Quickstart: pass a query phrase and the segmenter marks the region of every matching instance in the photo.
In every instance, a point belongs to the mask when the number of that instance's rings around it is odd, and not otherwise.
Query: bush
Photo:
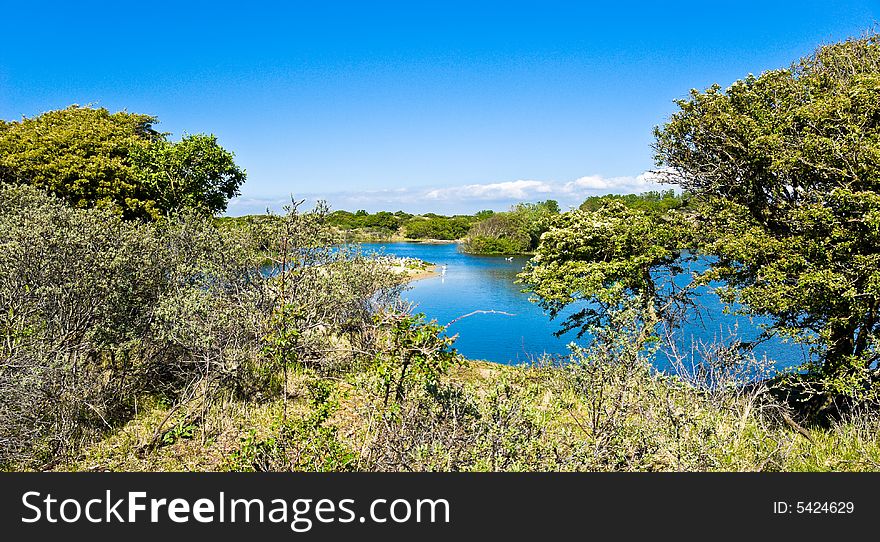
[[[126,409],[136,384],[134,358],[140,357],[139,342],[149,331],[154,307],[166,281],[160,261],[160,245],[153,230],[122,220],[105,210],[75,210],[31,188],[0,187],[0,340],[0,465],[23,461],[32,465],[44,464],[69,451],[95,427],[100,428]]]
[[[463,237],[467,232],[471,223],[470,217],[449,217],[435,216],[433,217],[414,217],[407,221],[404,225],[405,236],[409,239],[423,239],[456,240]]]
[[[470,229],[463,245],[465,252],[480,254],[523,254],[533,251],[538,245],[542,233],[546,231],[550,220],[559,214],[559,205],[554,199],[536,203],[523,203],[513,206],[509,212],[501,213],[491,213],[482,212],[483,219],[475,223]]]
[[[462,246],[464,251],[477,254],[519,254],[527,252],[530,248],[530,237],[524,230],[524,226],[517,217],[507,213],[496,213],[488,218],[473,225],[470,230]]]
[[[241,446],[227,458],[226,469],[237,471],[302,471],[335,472],[353,470],[358,456],[337,438],[337,428],[326,422],[339,406],[333,395],[337,387],[325,380],[313,380],[309,385],[311,413],[304,417],[278,420],[270,436],[260,439],[252,429],[242,440]]]
[[[396,293],[399,280],[375,261],[352,250],[335,250],[323,221],[323,209],[301,214],[294,207],[284,219],[241,224],[236,228],[217,229],[210,219],[185,214],[157,222],[126,221],[105,209],[75,209],[31,187],[0,187],[0,468],[41,468],[75,454],[80,446],[127,421],[139,396],[154,395],[170,407],[145,448],[161,446],[171,419],[183,428],[202,422],[213,403],[229,394],[245,398],[268,398],[285,389],[284,370],[293,363],[330,372],[350,362],[370,331],[374,308]],[[273,268],[263,266],[267,258],[281,262]]]

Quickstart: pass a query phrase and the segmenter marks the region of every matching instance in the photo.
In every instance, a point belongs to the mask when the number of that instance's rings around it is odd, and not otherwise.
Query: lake
[[[466,357],[508,364],[531,362],[543,354],[567,354],[567,343],[586,344],[590,338],[577,339],[574,331],[557,338],[553,332],[559,329],[560,319],[551,320],[538,305],[529,301],[529,295],[521,292],[522,285],[514,283],[516,275],[528,261],[528,257],[476,256],[459,252],[456,244],[398,243],[364,243],[365,252],[381,252],[391,255],[416,258],[446,267],[445,274],[412,282],[402,297],[416,305],[415,310],[443,325],[453,322],[446,332],[459,335],[454,347]],[[680,332],[688,345],[693,340],[711,341],[716,337],[728,337],[734,328],[743,340],[751,340],[760,332],[759,323],[746,317],[721,314],[722,305],[714,294],[706,291],[699,298],[706,311],[701,322],[689,323]],[[801,346],[785,343],[774,339],[758,346],[755,351],[758,356],[766,355],[781,367],[803,363],[804,355]],[[453,321],[475,311],[497,311],[510,314],[480,313]],[[665,368],[665,361],[662,356],[656,361],[659,369]]]

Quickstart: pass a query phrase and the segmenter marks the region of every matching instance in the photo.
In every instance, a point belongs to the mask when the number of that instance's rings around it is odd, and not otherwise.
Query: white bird
[[[513,259],[512,255],[511,257],[506,257],[505,260],[508,261],[512,261]]]

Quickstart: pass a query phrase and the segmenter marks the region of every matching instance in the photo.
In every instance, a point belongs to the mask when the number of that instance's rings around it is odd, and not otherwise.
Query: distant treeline
[[[639,194],[629,194],[623,195],[613,194],[589,197],[578,207],[584,211],[595,211],[612,201],[617,201],[631,209],[655,213],[664,213],[672,209],[680,207],[686,203],[689,198],[689,193],[677,194],[673,189],[659,191],[650,191]]]
[[[369,213],[364,210],[359,210],[354,213],[347,211],[340,210],[330,213],[327,217],[327,224],[347,232],[358,232],[362,234],[387,238],[398,237],[409,239],[423,239],[454,240],[459,239],[466,235],[472,224],[478,220],[477,216],[471,215],[461,215],[447,216],[430,213],[422,215],[416,215],[398,211],[394,213],[383,211],[375,213]]]
[[[399,211],[395,212],[383,211],[372,213],[362,210],[354,212],[340,210],[327,214],[326,223],[342,231],[349,240],[360,241],[377,239],[386,240],[457,240],[462,242],[462,249],[467,252],[481,254],[525,254],[535,251],[541,235],[548,228],[552,218],[562,212],[557,201],[547,200],[535,203],[520,203],[503,212],[483,210],[473,215],[455,215],[449,216],[432,213],[418,215]],[[644,192],[639,194],[592,196],[579,205],[581,210],[593,211],[612,201],[619,202],[630,208],[650,212],[662,213],[681,206],[686,200],[686,195],[677,195],[674,190]]]
[[[326,214],[325,221],[327,225],[336,229],[349,241],[371,241],[436,240],[461,241],[463,251],[476,254],[527,254],[536,250],[542,234],[548,229],[554,217],[559,216],[562,211],[557,201],[547,200],[534,203],[519,203],[502,213],[484,209],[472,215],[411,214],[399,210],[395,212],[383,211],[372,213],[362,210],[354,212],[339,210]],[[593,196],[585,200],[578,208],[583,211],[594,211],[611,202],[619,202],[631,209],[660,214],[686,204],[688,195],[676,194],[673,189],[639,194]],[[244,217],[223,217],[216,220],[223,225],[247,224],[266,219],[265,216],[252,215]]]

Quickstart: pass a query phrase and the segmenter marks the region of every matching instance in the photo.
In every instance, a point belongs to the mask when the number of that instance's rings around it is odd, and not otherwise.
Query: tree
[[[692,286],[719,280],[722,301],[741,304],[744,312],[770,320],[764,336],[780,335],[810,344],[817,360],[797,386],[817,400],[818,414],[834,397],[862,400],[874,393],[872,370],[880,357],[880,82],[880,37],[873,35],[820,48],[791,67],[744,78],[723,91],[716,85],[676,102],[679,109],[655,134],[656,160],[668,182],[676,182],[689,193],[684,205],[657,210],[636,200],[590,202],[556,220],[542,237],[535,257],[521,277],[551,314],[579,299],[591,301],[590,307],[568,319],[567,327],[585,329],[607,321],[608,312],[634,302],[641,308],[646,330],[666,316],[662,311],[687,298],[654,284],[656,278],[671,276],[686,247],[710,258],[710,269],[696,278]]]
[[[152,126],[158,120],[151,116],[122,112],[111,114],[105,109],[71,106],[66,109],[47,112],[33,118],[25,118],[18,122],[7,123],[0,133],[0,183],[32,185],[55,194],[77,208],[102,207],[118,207],[126,216],[152,215],[158,211],[145,195],[130,157],[130,149],[163,138]]]
[[[628,207],[654,213],[662,214],[672,209],[680,207],[685,204],[688,194],[676,195],[673,189],[661,191],[650,191],[639,194],[628,194],[624,195],[612,194],[588,197],[580,206],[580,210],[596,211],[609,201],[618,201]]]
[[[706,251],[719,257],[708,277],[724,281],[723,297],[742,302],[750,313],[768,317],[773,323],[769,333],[781,333],[815,345],[821,362],[817,370],[827,391],[853,394],[864,384],[865,371],[877,362],[880,333],[880,95],[880,37],[875,35],[826,46],[790,67],[740,79],[724,91],[716,85],[676,102],[679,109],[664,126],[655,129],[657,163],[674,171],[674,180],[700,200],[694,216],[696,230],[706,232],[701,244]]]
[[[682,301],[686,302],[685,292],[669,279],[682,272],[684,231],[682,222],[675,216],[659,217],[643,211],[629,208],[617,201],[609,201],[597,211],[574,210],[557,217],[542,236],[535,255],[519,277],[543,308],[554,318],[571,304],[585,300],[589,303],[567,317],[558,334],[577,329],[579,336],[610,325],[615,311],[633,309],[640,320],[639,342],[643,343],[651,338],[657,324],[664,320],[673,325]]]
[[[412,239],[431,239],[454,240],[459,239],[467,233],[472,220],[470,217],[462,216],[445,217],[445,216],[434,215],[433,217],[414,217],[404,223],[404,233],[407,238]]]
[[[551,214],[559,214],[561,211],[560,207],[557,201],[550,199],[539,203],[539,205],[543,205],[546,210]]]
[[[158,209],[169,211],[189,209],[208,216],[225,210],[229,199],[239,194],[238,189],[245,179],[245,172],[235,164],[233,155],[218,145],[214,135],[189,135],[176,143],[160,140],[133,149],[133,159],[146,193]]]
[[[495,214],[495,211],[491,210],[482,210],[477,212],[474,216],[475,216],[476,220],[484,220],[490,217]]]
[[[531,239],[519,215],[505,212],[506,213],[496,213],[483,220],[477,222],[471,226],[462,248],[468,252],[478,254],[521,254],[529,251]]]
[[[509,212],[497,213],[482,211],[475,216],[478,220],[470,229],[464,247],[468,252],[488,254],[519,254],[533,251],[537,246],[542,233],[547,229],[548,221],[560,213],[558,201],[549,200],[536,203],[520,203],[512,207]]]
[[[220,147],[212,136],[188,136],[178,143],[168,142],[166,135],[155,130],[156,117],[125,112],[111,113],[103,108],[73,106],[0,125],[0,183],[33,186],[54,194],[76,208],[108,208],[127,218],[157,218],[165,213],[189,207],[207,214],[225,209],[226,201],[237,193],[246,175],[232,162],[232,155]]]

